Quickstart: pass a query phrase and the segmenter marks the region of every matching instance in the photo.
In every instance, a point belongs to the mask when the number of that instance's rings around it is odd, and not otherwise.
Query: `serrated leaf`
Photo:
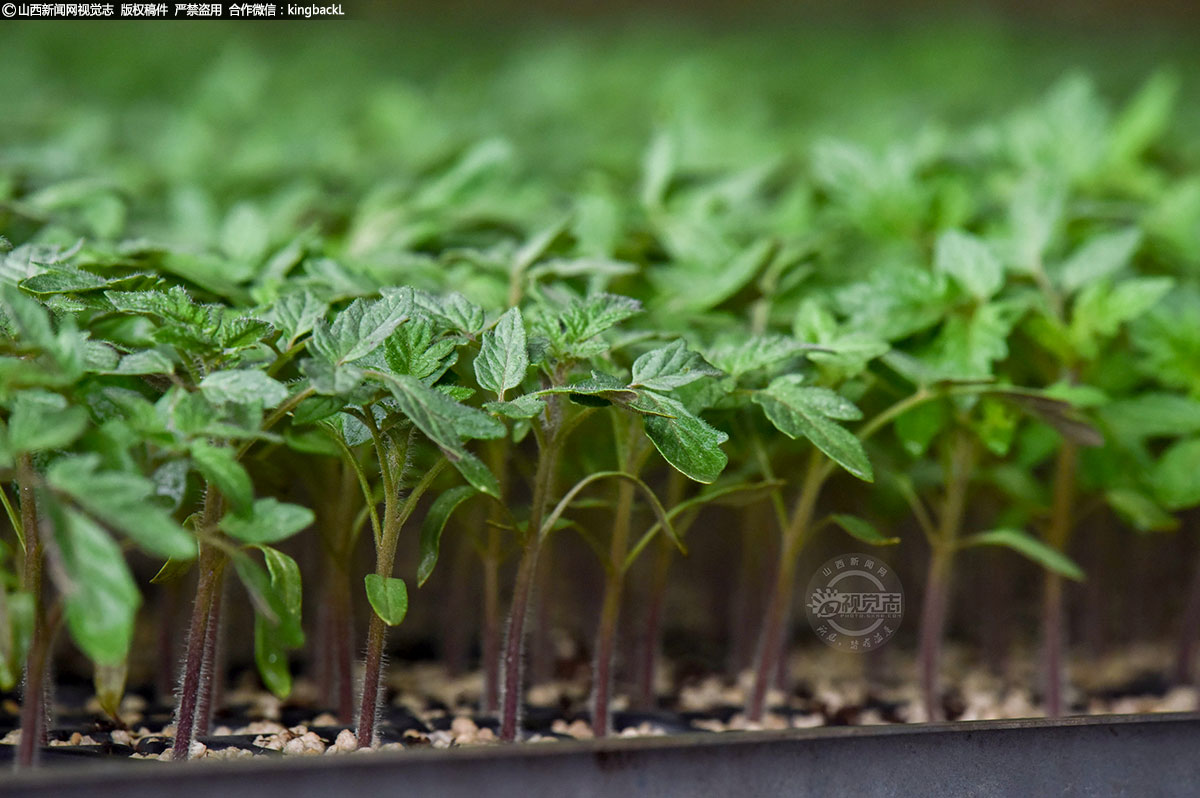
[[[419,587],[423,585],[432,573],[438,560],[441,536],[448,519],[457,507],[468,499],[477,494],[477,490],[471,486],[460,486],[441,493],[431,506],[422,525],[419,548],[419,560],[417,574]]]
[[[483,406],[486,411],[494,414],[516,419],[529,419],[540,415],[545,409],[546,405],[544,400],[533,394],[526,394],[509,401],[499,402],[487,402]]]
[[[401,325],[385,342],[384,359],[392,373],[410,375],[430,384],[440,378],[457,359],[456,347],[463,341],[458,337],[436,339],[431,321],[427,317],[419,316]]]
[[[513,307],[503,314],[492,329],[484,334],[479,353],[474,362],[474,370],[480,386],[496,394],[502,402],[506,392],[519,386],[523,380],[529,364],[526,348],[527,338],[523,319],[519,308]]]
[[[368,600],[375,613],[389,626],[399,625],[407,615],[408,603],[407,589],[404,580],[394,577],[384,578],[376,574],[367,574],[364,581]]]
[[[779,335],[765,335],[752,337],[734,344],[724,344],[708,349],[706,353],[707,359],[721,371],[735,377],[754,371],[783,363],[805,352],[806,348],[803,342],[791,337]]]
[[[328,305],[320,300],[310,291],[304,291],[287,294],[274,301],[270,309],[267,319],[283,332],[287,348],[291,348],[299,338],[313,330],[317,322],[324,318]]]
[[[203,378],[199,384],[199,388],[210,401],[217,405],[226,403],[256,405],[267,409],[275,407],[288,398],[287,386],[256,369],[231,369],[211,373]]]
[[[294,535],[313,523],[314,515],[310,509],[298,505],[280,502],[272,497],[254,500],[251,512],[246,516],[227,514],[220,520],[220,527],[231,536],[245,543],[252,544],[277,543]]]
[[[436,296],[427,292],[418,291],[413,294],[414,303],[430,315],[439,320],[453,331],[473,336],[482,329],[486,317],[484,309],[470,301],[460,293],[452,291],[442,296]]]
[[[333,365],[343,365],[365,357],[381,345],[393,331],[412,314],[413,303],[411,290],[387,295],[376,301],[356,299],[348,307],[337,313],[333,321],[327,324],[323,322],[316,324],[309,346],[309,350]]]
[[[972,535],[962,540],[961,546],[1001,546],[1014,550],[1047,570],[1075,581],[1083,581],[1084,574],[1081,568],[1067,556],[1022,530],[1010,528],[1005,528]]]
[[[678,340],[666,346],[644,353],[633,362],[631,387],[638,387],[660,392],[665,392],[691,383],[706,376],[721,376],[721,372],[706,363],[699,354],[688,349],[684,341]]]
[[[837,418],[851,419],[859,411],[850,403],[830,390],[798,385],[794,380],[784,377],[773,381],[766,390],[754,393],[753,400],[761,406],[769,419],[778,429],[792,438],[806,438],[832,459],[852,474],[865,481],[873,481],[873,471],[860,441],[851,433],[830,419]]]
[[[892,545],[900,542],[900,537],[886,537],[867,521],[856,516],[843,514],[835,514],[829,517],[834,523],[854,538],[870,545]]]
[[[645,432],[665,460],[690,479],[706,484],[715,481],[729,461],[719,446],[728,440],[728,435],[712,427],[689,411],[678,400],[642,389],[629,407],[642,415]]]
[[[353,392],[362,385],[365,376],[363,370],[351,364],[336,365],[323,360],[309,358],[302,361],[300,365],[302,373],[309,379],[315,392],[324,396],[342,396]]]
[[[461,405],[416,379],[405,375],[388,375],[386,384],[404,415],[428,438],[440,448],[449,460],[472,485],[490,495],[499,497],[499,486],[494,477],[481,461],[468,453],[462,443],[462,438],[494,438],[503,436],[506,431],[502,424],[481,411]]]
[[[253,501],[253,484],[248,473],[238,462],[233,450],[227,447],[215,446],[203,440],[195,440],[190,444],[189,451],[196,468],[206,480],[220,492],[236,513],[246,513],[250,511]]]

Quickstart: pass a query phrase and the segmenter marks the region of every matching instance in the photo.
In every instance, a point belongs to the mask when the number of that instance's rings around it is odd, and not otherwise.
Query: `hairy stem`
[[[21,737],[16,763],[18,767],[29,767],[33,765],[38,746],[42,744],[45,731],[44,686],[50,640],[50,633],[43,615],[42,587],[43,567],[43,546],[38,525],[35,478],[31,457],[26,453],[18,458],[17,471],[21,526],[24,536],[25,551],[22,575],[22,588],[33,597],[34,611],[34,626],[26,659],[20,718]]]
[[[195,601],[190,623],[176,718],[176,733],[172,756],[176,761],[187,759],[196,731],[204,679],[204,662],[209,620],[226,557],[220,549],[211,545],[201,544],[198,561],[198,578]],[[221,501],[219,493],[209,485],[206,490],[200,526],[201,530],[212,530],[220,517]]]
[[[204,661],[209,622],[225,554],[213,546],[202,544],[198,564],[198,583],[189,630],[176,721],[176,732],[172,757],[176,760],[187,760],[196,731],[204,680]]]
[[[501,667],[501,712],[500,739],[504,742],[514,742],[518,734],[523,695],[523,657],[525,625],[540,549],[540,536],[532,534],[524,549],[518,568],[508,622]]]
[[[392,574],[400,530],[416,507],[417,503],[448,463],[443,457],[426,472],[401,505],[396,486],[399,481],[398,469],[402,467],[404,457],[389,446],[385,459],[393,464],[381,463],[386,470],[385,483],[391,488],[385,495],[385,511],[382,526],[381,544],[377,549],[376,574],[386,581]],[[383,655],[386,639],[386,625],[376,612],[372,612],[369,625],[356,735],[358,746],[364,748],[372,746],[375,740],[375,729],[380,701]]]
[[[219,702],[219,693],[221,689],[220,646],[220,623],[223,598],[223,579],[218,575],[207,621],[204,645],[202,674],[195,732],[196,736],[207,736],[210,732],[212,717]]]

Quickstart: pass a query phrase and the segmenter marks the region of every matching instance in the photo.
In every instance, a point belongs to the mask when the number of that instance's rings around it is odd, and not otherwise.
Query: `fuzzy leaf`
[[[487,402],[483,406],[486,411],[494,414],[516,419],[531,419],[541,414],[545,409],[546,405],[544,400],[533,394],[526,394],[509,401],[499,402]]]
[[[643,390],[638,392],[637,399],[629,404],[630,408],[642,414],[646,434],[667,462],[690,479],[706,484],[714,481],[727,464],[727,457],[719,446],[728,440],[728,435],[714,428],[688,411],[682,403],[670,397]]]
[[[328,306],[319,300],[312,292],[306,290],[301,292],[291,293],[279,298],[272,304],[268,318],[283,334],[287,348],[291,348],[300,337],[312,331],[317,323],[324,318]]]
[[[721,376],[721,372],[708,365],[698,353],[688,350],[684,341],[678,340],[666,346],[647,352],[636,359],[632,367],[631,387],[639,387],[660,392],[665,392],[691,383],[706,376]]]
[[[483,463],[466,451],[461,439],[465,437],[478,438],[502,437],[506,432],[504,425],[481,411],[460,404],[413,378],[405,375],[387,376],[386,384],[403,413],[428,438],[437,445],[466,479],[479,490],[493,496],[499,497],[499,485]]]
[[[873,481],[873,471],[860,441],[851,433],[831,419],[853,420],[861,415],[852,403],[828,389],[798,385],[791,377],[782,377],[772,382],[766,390],[755,393],[754,401],[762,407],[768,418],[781,431],[793,438],[806,438],[832,459],[852,474],[868,482]]]
[[[336,315],[332,323],[319,322],[315,326],[309,348],[314,354],[335,365],[342,365],[365,357],[382,344],[393,331],[411,315],[413,305],[411,292],[406,291],[387,295],[376,301],[357,299]]]
[[[215,404],[259,404],[265,408],[273,408],[285,400],[289,394],[286,386],[261,371],[253,369],[234,369],[215,372],[208,375],[199,383],[199,388],[209,400]]]
[[[480,386],[495,393],[502,401],[506,392],[519,386],[523,380],[529,365],[526,333],[522,316],[519,308],[513,307],[500,317],[495,326],[484,335],[479,353],[474,362],[474,370]]]
[[[376,614],[389,626],[399,625],[405,618],[408,607],[408,598],[406,584],[401,578],[390,577],[385,579],[377,574],[368,574],[365,578],[365,584],[368,600]]]

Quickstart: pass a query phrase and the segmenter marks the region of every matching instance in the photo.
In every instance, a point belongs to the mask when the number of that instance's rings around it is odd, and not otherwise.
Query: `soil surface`
[[[435,663],[393,666],[375,748],[358,749],[351,727],[321,706],[315,684],[302,678],[286,702],[262,690],[251,673],[242,674],[224,694],[210,733],[193,745],[193,759],[231,759],[259,756],[358,755],[430,745],[435,748],[496,744],[497,719],[479,711],[483,677],[476,672],[453,678]],[[873,660],[830,650],[810,650],[791,658],[787,690],[772,691],[770,712],[759,725],[747,722],[742,710],[750,672],[734,678],[696,671],[680,662],[660,674],[656,707],[634,708],[627,693],[617,691],[613,726],[619,736],[653,736],[688,733],[924,722],[911,656],[885,650]],[[119,724],[104,714],[87,687],[64,685],[56,693],[55,721],[40,760],[47,764],[82,763],[100,757],[169,761],[174,731],[170,708],[133,690],[122,702]],[[1172,685],[1168,678],[1169,648],[1141,645],[1097,660],[1078,660],[1071,665],[1070,714],[1090,715],[1193,711],[1200,705],[1200,692],[1194,686]],[[943,711],[948,721],[1042,717],[1032,658],[1016,656],[1004,673],[995,673],[966,658],[966,652],[950,647],[945,663]],[[550,742],[594,737],[587,707],[590,674],[582,662],[564,678],[531,686],[524,721],[526,742]],[[11,760],[20,737],[15,696],[0,697],[0,762]]]

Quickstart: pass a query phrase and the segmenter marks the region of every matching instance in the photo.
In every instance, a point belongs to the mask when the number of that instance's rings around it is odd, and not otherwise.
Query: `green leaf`
[[[132,641],[135,615],[141,599],[120,547],[101,527],[85,516],[72,510],[64,510],[55,522],[55,537],[69,582],[64,592],[66,621],[73,640],[88,657],[98,664],[116,664],[124,661]]]
[[[124,375],[170,374],[174,371],[174,365],[168,356],[154,349],[149,349],[126,355],[122,357],[114,373]]]
[[[552,343],[560,355],[565,357],[582,358],[598,354],[607,348],[605,344],[592,340],[617,324],[642,311],[640,302],[627,297],[603,293],[589,295],[586,299],[574,300],[556,316],[543,321],[540,328]]]
[[[503,401],[505,392],[521,385],[529,365],[526,333],[522,316],[519,308],[513,307],[500,317],[495,326],[484,335],[479,353],[474,362],[474,370],[480,386],[497,394],[498,398]]]
[[[227,403],[253,405],[260,405],[264,408],[274,408],[288,398],[288,390],[286,386],[261,371],[253,369],[234,369],[214,372],[204,377],[199,384],[200,389],[209,401],[218,405]]]
[[[182,578],[188,574],[195,562],[194,560],[184,560],[168,559],[150,581],[151,584],[164,584],[172,582]]]
[[[261,545],[257,547],[262,553],[269,574],[272,588],[279,597],[290,618],[299,624],[302,616],[302,598],[303,594],[301,572],[295,560],[289,556],[269,546]]]
[[[1170,71],[1159,71],[1149,78],[1133,98],[1113,121],[1109,137],[1109,155],[1111,161],[1121,164],[1133,162],[1168,129],[1176,102],[1181,82],[1178,75]]]
[[[260,615],[256,615],[254,628],[255,654],[255,662],[264,685],[271,693],[281,699],[285,699],[290,695],[292,688],[292,679],[288,662],[287,649],[279,633],[278,627]]]
[[[494,414],[516,419],[530,419],[539,415],[544,411],[546,406],[545,401],[535,394],[525,394],[510,401],[498,402],[487,402],[483,406],[486,411]]]
[[[747,373],[783,363],[804,353],[807,348],[803,342],[791,337],[779,335],[766,335],[753,337],[734,343],[720,345],[706,350],[707,359],[720,370],[736,378]]]
[[[1106,492],[1105,497],[1108,503],[1117,514],[1135,527],[1138,531],[1149,532],[1171,531],[1179,527],[1179,520],[1168,513],[1152,499],[1141,491],[1128,488],[1116,488]]]
[[[278,697],[285,698],[291,693],[292,681],[286,652],[290,647],[288,629],[299,626],[301,619],[302,582],[299,568],[292,558],[270,547],[260,546],[269,572],[271,589],[279,599],[281,607],[286,611],[288,618],[287,625],[272,622],[261,614],[255,614],[255,661],[265,686]]]
[[[328,306],[322,302],[309,290],[284,295],[273,303],[267,315],[269,320],[282,331],[288,349],[294,346],[299,338],[312,331],[317,323],[324,318]]]
[[[349,364],[338,365],[321,360],[308,358],[300,363],[302,373],[309,378],[314,391],[323,396],[343,396],[351,393],[361,386],[365,376],[363,369]]]
[[[154,484],[140,475],[124,472],[98,471],[99,459],[95,454],[56,460],[47,471],[46,478],[52,487],[68,495],[91,514],[125,534],[146,551],[165,557],[186,560],[195,559],[197,552],[195,539],[150,499],[154,493]]]
[[[949,409],[943,401],[926,401],[900,415],[894,423],[895,432],[905,450],[910,456],[919,457],[924,454],[933,440],[949,420]]]
[[[1085,575],[1078,565],[1067,556],[1020,529],[1004,528],[976,534],[963,539],[961,545],[965,547],[982,545],[1008,547],[1050,571],[1075,581],[1083,581]]]
[[[712,427],[686,409],[682,403],[670,397],[643,390],[638,392],[637,399],[629,404],[630,408],[642,414],[645,432],[665,460],[690,479],[706,484],[714,481],[726,466],[728,459],[719,446],[728,440],[728,435]]]
[[[413,307],[412,291],[402,291],[387,295],[373,302],[357,298],[345,309],[337,313],[332,323],[321,322],[316,324],[308,349],[331,364],[342,365],[363,358],[381,345],[393,331],[411,315]]]
[[[276,581],[244,551],[232,551],[230,555],[231,561],[259,616],[274,628],[280,645],[287,649],[303,646],[305,638],[298,614],[293,613],[289,603],[295,594],[292,584]]]
[[[1152,481],[1158,498],[1168,509],[1177,510],[1189,508],[1200,504],[1200,438],[1190,438],[1175,442],[1166,450],[1155,466],[1152,475]]]
[[[1077,250],[1072,255],[1058,270],[1058,279],[1064,291],[1071,294],[1090,283],[1113,276],[1128,264],[1141,242],[1142,236],[1140,230],[1131,227],[1123,230],[1094,237]]]
[[[1200,401],[1180,395],[1161,392],[1151,392],[1113,402],[1101,408],[1099,413],[1105,424],[1121,438],[1127,440],[1188,435],[1200,432]]]
[[[364,581],[369,602],[376,614],[389,626],[399,625],[404,619],[408,608],[408,598],[406,584],[401,578],[390,577],[385,579],[377,574],[367,574]]]
[[[433,324],[427,317],[419,316],[401,325],[385,342],[385,361],[393,373],[411,375],[430,385],[441,377],[457,360],[456,348],[464,341],[458,337],[435,339]]]
[[[453,291],[439,297],[421,290],[413,293],[414,304],[454,331],[473,336],[482,329],[485,319],[485,310],[466,299],[461,293]]]
[[[60,395],[43,391],[27,390],[17,395],[9,421],[8,449],[15,454],[67,447],[78,438],[88,426],[89,419],[87,411],[81,407],[68,405],[67,400]]]
[[[221,248],[227,256],[236,260],[256,263],[262,259],[269,245],[268,224],[262,213],[254,204],[244,201],[236,204],[231,208],[224,222],[220,235]]]
[[[220,492],[236,513],[244,514],[250,511],[253,500],[253,486],[250,476],[237,460],[234,450],[228,447],[215,446],[203,440],[194,440],[190,446],[190,453],[195,467],[206,480]]]
[[[688,350],[684,341],[678,340],[666,346],[647,352],[636,359],[632,367],[631,387],[638,387],[660,392],[665,392],[691,383],[706,376],[721,376],[721,372],[708,365],[698,353]]]
[[[35,606],[32,593],[18,591],[6,595],[7,603],[8,623],[7,628],[0,627],[0,634],[8,635],[12,645],[5,657],[4,647],[0,647],[0,689],[11,690],[19,684],[35,624]]]
[[[494,438],[505,435],[504,425],[481,411],[462,405],[408,375],[383,375],[387,385],[400,409],[421,432],[441,449],[448,459],[472,485],[482,492],[499,498],[499,486],[495,478],[482,462],[466,451],[461,437]]]
[[[425,583],[432,573],[438,560],[441,535],[450,516],[458,506],[468,499],[477,494],[477,490],[471,486],[459,486],[442,493],[430,507],[422,526],[419,545],[420,557],[417,574],[419,587]]]
[[[975,236],[961,231],[951,230],[940,235],[936,243],[934,257],[934,267],[936,271],[950,276],[964,289],[978,300],[986,300],[999,292],[1004,282],[1003,266],[986,244]]]
[[[280,502],[271,496],[253,501],[252,512],[246,517],[228,514],[220,520],[220,527],[231,536],[245,543],[252,544],[276,543],[291,537],[313,523],[314,513],[309,509],[298,505]]]
[[[755,393],[753,398],[763,409],[769,420],[781,431],[792,438],[806,438],[829,457],[855,476],[868,482],[873,481],[873,471],[860,441],[851,433],[831,419],[853,420],[862,416],[852,403],[828,389],[799,385],[794,377],[782,377],[775,380],[763,391]]]
[[[835,514],[830,516],[830,520],[836,524],[855,539],[870,545],[892,545],[900,542],[900,537],[886,537],[867,521],[856,516],[843,514]]]

